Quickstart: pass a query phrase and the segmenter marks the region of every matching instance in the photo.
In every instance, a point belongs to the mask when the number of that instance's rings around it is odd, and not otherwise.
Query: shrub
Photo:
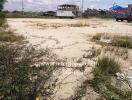
[[[100,73],[105,73],[107,75],[114,75],[118,72],[120,71],[120,65],[113,59],[108,57],[104,57],[100,59],[99,58],[97,64],[97,68],[102,72]]]
[[[3,18],[5,18],[5,14],[1,12],[0,13],[0,27],[5,23],[5,19]]]
[[[21,36],[17,36],[13,34],[13,33],[9,31],[10,32],[4,32],[4,31],[0,33],[0,41],[10,42],[14,42],[23,40],[25,38]]]
[[[113,59],[106,57],[102,57],[104,58],[99,59],[97,63],[96,67],[93,73],[94,74],[94,78],[91,84],[94,88],[101,96],[101,98],[105,98],[107,100],[132,100],[132,91],[125,91],[121,90],[118,86],[117,88],[116,85],[112,85],[112,78],[114,78],[115,73],[116,73],[120,71],[120,65]]]
[[[101,38],[102,34],[100,33],[98,33],[92,37],[92,40],[96,40],[94,41],[98,40],[98,42]]]
[[[3,7],[3,5],[6,0],[0,0],[0,13],[2,11]]]
[[[36,60],[41,59],[37,57],[40,55],[40,54],[44,56],[46,52],[44,54],[39,52],[35,52],[35,49],[31,48],[20,47],[18,46],[4,45],[0,45],[0,85],[0,99],[3,100],[35,100],[35,97],[38,95],[43,95],[44,99],[47,99],[48,97],[48,96],[52,95],[55,84],[56,81],[53,80],[49,82],[51,79],[53,75],[53,71],[55,71],[57,67],[48,65],[44,65],[32,66]]]
[[[99,86],[97,85],[105,81],[106,79],[105,80],[106,77],[102,74],[100,70],[95,70],[94,73],[94,83],[96,84],[93,84],[97,87]]]

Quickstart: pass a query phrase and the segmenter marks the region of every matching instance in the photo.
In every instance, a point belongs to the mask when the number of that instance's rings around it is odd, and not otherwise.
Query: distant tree
[[[100,12],[101,15],[106,15],[106,11],[102,10]]]
[[[99,10],[95,9],[91,9],[87,8],[89,9],[85,10],[85,13],[84,11],[83,15],[85,18],[92,17],[106,18],[111,18],[111,15],[108,10],[98,9]]]
[[[5,13],[9,13],[11,11],[6,10],[2,11]]]
[[[0,0],[0,13],[2,11],[3,7],[3,5],[6,0]]]
[[[20,13],[22,12],[16,10],[11,13]]]
[[[3,26],[3,25],[5,21],[5,15],[2,11],[4,2],[6,1],[4,0],[0,0],[0,27]]]

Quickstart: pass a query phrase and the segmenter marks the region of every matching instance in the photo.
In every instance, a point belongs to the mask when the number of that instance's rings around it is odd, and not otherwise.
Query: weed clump
[[[132,98],[132,91],[125,91],[121,90],[118,86],[112,84],[113,82],[113,78],[116,78],[114,77],[117,72],[120,72],[120,65],[113,59],[108,57],[104,57],[100,59],[99,59],[96,66],[95,70],[93,71],[94,77],[94,78],[91,84],[94,88],[101,96],[101,100],[105,100],[103,99],[110,100],[131,100]]]
[[[102,43],[101,39],[105,39],[105,41],[102,41],[106,43],[104,44],[109,44],[107,43],[109,40],[110,44],[110,45],[115,46],[123,47],[132,48],[132,37],[126,36],[116,36],[118,35],[112,36],[107,33],[108,34],[101,33],[99,33],[97,34],[92,37],[92,41],[95,41],[99,43]]]
[[[95,35],[91,38],[93,39],[91,40],[98,41],[101,39],[102,35],[103,34],[99,33]]]
[[[124,36],[115,36],[112,43],[114,46],[125,47],[132,48],[132,37]]]
[[[13,34],[13,33],[9,31],[9,32],[2,31],[1,33],[0,31],[0,41],[7,42],[14,42],[23,40],[25,38],[22,36],[17,36]]]
[[[69,24],[69,26],[74,27],[89,27],[90,25],[88,23],[80,21],[78,21],[78,22],[73,24]]]
[[[79,86],[76,90],[74,95],[69,98],[72,100],[81,100],[83,96],[84,97],[86,94],[87,89],[88,81],[84,81],[81,85],[82,86]]]
[[[2,12],[0,12],[0,26],[1,28],[4,24],[5,22],[5,18],[4,20],[5,17],[5,14]]]
[[[100,73],[104,73],[106,75],[114,75],[118,72],[120,71],[120,66],[114,59],[106,57],[102,57],[104,58],[99,59],[97,63],[97,68],[102,72]]]

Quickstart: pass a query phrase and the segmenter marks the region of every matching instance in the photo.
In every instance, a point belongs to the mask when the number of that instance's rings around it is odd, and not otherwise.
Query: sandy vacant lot
[[[56,92],[54,96],[53,95],[54,100],[60,100],[69,98],[74,92],[75,88],[79,86],[83,81],[86,77],[90,77],[90,73],[92,69],[92,66],[94,66],[94,62],[92,59],[87,60],[82,58],[82,57],[86,52],[84,51],[91,49],[94,45],[94,47],[99,48],[100,46],[90,41],[90,38],[97,33],[108,33],[121,35],[125,35],[132,36],[132,23],[122,22],[117,22],[113,20],[108,20],[98,19],[94,18],[95,19],[45,19],[9,19],[7,20],[9,25],[11,29],[15,31],[15,33],[25,36],[29,42],[29,43],[37,47],[35,48],[49,48],[61,58],[67,58],[67,66],[79,66],[87,63],[91,65],[90,66],[89,68],[88,66],[84,72],[76,71],[72,71],[72,69],[63,69],[61,75],[59,75],[59,80],[62,81],[68,84],[63,84],[59,87],[58,92]],[[90,99],[83,98],[85,99],[83,100],[95,100],[98,95],[95,92],[91,92],[91,95],[90,94],[86,97]],[[78,64],[77,61],[78,59],[82,59],[81,60]],[[92,94],[96,97],[91,97]],[[89,87],[90,92],[92,88]],[[66,77],[65,81],[63,79]]]
[[[114,20],[110,20],[92,19],[85,20],[73,19],[8,19],[9,26],[13,29],[15,30],[15,32],[26,37],[29,42],[34,45],[38,45],[43,48],[43,47],[47,47],[53,49],[59,56],[64,57],[72,58],[73,57],[80,57],[82,54],[82,50],[84,49],[88,49],[91,45],[89,41],[88,40],[90,37],[97,33],[109,33],[121,35],[132,35],[132,23],[120,22],[115,22]],[[78,26],[75,24],[84,24],[84,26]]]

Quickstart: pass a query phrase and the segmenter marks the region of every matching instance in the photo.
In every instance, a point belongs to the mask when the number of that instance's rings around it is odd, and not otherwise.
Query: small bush
[[[87,53],[83,54],[83,58],[89,59],[87,58],[91,59],[95,57],[98,57],[101,53],[101,49],[98,49],[94,47],[93,47],[89,50],[85,50],[85,52]]]
[[[92,40],[99,41],[101,39],[102,35],[101,33],[98,33],[92,37]]]
[[[120,65],[113,59],[108,57],[104,57],[100,59],[99,59],[97,63],[97,68],[103,73],[105,73],[105,75],[114,75],[118,72],[120,71]]]
[[[15,35],[11,32],[3,32],[1,33],[0,34],[0,41],[11,42],[21,41],[21,40],[25,38],[21,36],[17,36]]]
[[[0,27],[2,27],[5,22],[5,18],[4,20],[5,17],[4,13],[0,12]]]

